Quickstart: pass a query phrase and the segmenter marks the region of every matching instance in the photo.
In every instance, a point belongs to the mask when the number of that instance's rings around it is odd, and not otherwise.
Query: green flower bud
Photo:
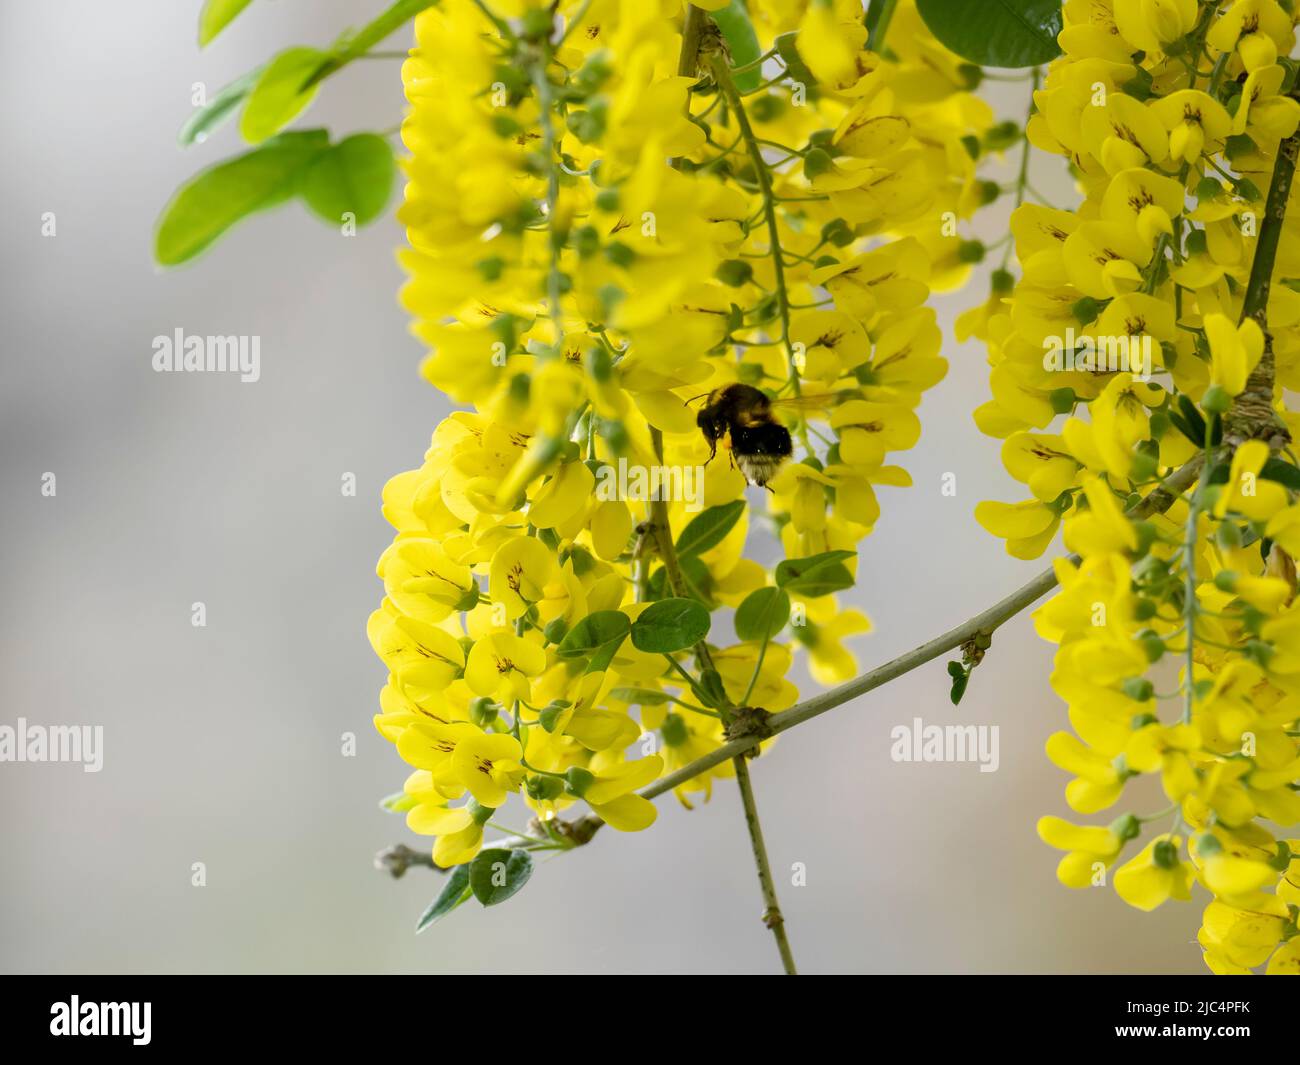
[[[563,699],[554,699],[539,711],[539,723],[547,733],[553,732],[560,716],[573,705],[570,701]]]
[[[679,746],[685,743],[689,737],[688,729],[684,720],[680,715],[669,713],[665,718],[660,731],[666,745],[671,746]]]
[[[1052,391],[1049,398],[1053,411],[1058,414],[1066,414],[1071,413],[1077,401],[1076,395],[1072,387],[1063,387]]]
[[[613,264],[626,269],[635,262],[636,254],[632,248],[621,242],[616,241],[607,245],[604,250],[605,257]]]
[[[598,231],[593,226],[585,225],[575,229],[572,233],[572,242],[580,257],[589,258],[599,250],[600,240]]]
[[[1156,633],[1148,629],[1138,636],[1139,641],[1149,661],[1153,663],[1159,661],[1166,651],[1165,644]]]
[[[804,157],[804,173],[806,178],[811,180],[831,169],[834,164],[830,155],[823,149],[818,146],[809,150]]]
[[[1124,680],[1121,686],[1123,691],[1129,698],[1139,702],[1149,701],[1153,697],[1154,689],[1151,681],[1144,677],[1131,677]]]
[[[1172,869],[1178,866],[1178,847],[1170,840],[1161,840],[1155,844],[1152,854],[1153,861],[1156,866],[1163,869]]]
[[[1224,521],[1217,527],[1215,537],[1217,545],[1226,550],[1232,550],[1238,548],[1242,545],[1242,531],[1236,523],[1229,521]]]
[[[1109,827],[1112,833],[1116,835],[1121,841],[1126,842],[1137,837],[1141,830],[1140,822],[1136,816],[1130,813],[1121,816],[1111,823]]]
[[[1200,180],[1197,185],[1195,190],[1195,194],[1198,200],[1206,200],[1216,198],[1222,194],[1223,188],[1221,184],[1217,179],[1210,177],[1205,177]]]
[[[1195,837],[1194,844],[1196,852],[1201,858],[1209,858],[1223,851],[1222,843],[1212,833],[1206,832]]]
[[[1229,593],[1233,593],[1237,584],[1238,576],[1235,571],[1225,570],[1216,574],[1214,580],[1215,586],[1220,590]]]
[[[566,789],[575,796],[581,797],[585,792],[596,780],[595,775],[588,770],[576,766],[571,768],[565,773]]]
[[[1074,303],[1071,309],[1074,317],[1079,324],[1086,326],[1096,320],[1101,310],[1101,304],[1096,298],[1085,296]]]
[[[1232,398],[1221,386],[1213,385],[1205,392],[1200,405],[1206,412],[1214,414],[1222,414],[1228,411],[1232,403]]]
[[[495,701],[488,697],[478,697],[470,702],[469,707],[470,720],[479,727],[485,730],[495,722],[501,707]]]
[[[529,776],[525,779],[524,788],[529,797],[535,801],[542,802],[552,800],[559,797],[564,789],[564,782],[555,776]]]
[[[753,269],[751,264],[743,260],[732,259],[722,261],[715,272],[715,277],[724,284],[733,287],[738,287],[751,281],[753,277]]]

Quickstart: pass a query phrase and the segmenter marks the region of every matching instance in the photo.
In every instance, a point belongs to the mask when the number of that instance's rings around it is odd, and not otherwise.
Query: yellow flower
[[[1130,818],[1122,818],[1109,827],[1089,826],[1076,826],[1058,817],[1044,816],[1037,823],[1038,834],[1048,845],[1067,852],[1058,865],[1057,876],[1063,885],[1077,889],[1089,887],[1098,882],[1099,874],[1115,861],[1126,839],[1136,832],[1136,823]]]
[[[1258,363],[1263,353],[1265,340],[1259,325],[1252,319],[1246,319],[1237,327],[1223,314],[1215,312],[1206,315],[1203,324],[1211,351],[1212,381],[1231,396],[1236,396],[1244,389],[1249,375]]]
[[[522,752],[519,742],[512,736],[501,734],[489,734],[475,729],[459,736],[451,753],[450,772],[453,778],[468,789],[478,803],[486,807],[496,808],[503,804],[509,794],[517,789],[525,772],[521,764]]]
[[[1268,445],[1261,441],[1251,440],[1238,447],[1233,455],[1228,480],[1213,508],[1216,518],[1231,512],[1239,513],[1254,521],[1266,522],[1285,507],[1288,502],[1286,490],[1279,484],[1259,475],[1270,454]]]
[[[1184,89],[1153,101],[1150,107],[1170,132],[1170,153],[1174,160],[1195,165],[1202,154],[1218,152],[1231,131],[1232,121],[1226,110],[1212,97],[1200,90]]]
[[[1172,897],[1184,901],[1190,899],[1190,887],[1193,877],[1191,866],[1179,858],[1179,851],[1182,841],[1181,837],[1165,834],[1154,839],[1135,856],[1114,872],[1114,885],[1117,893],[1130,905],[1145,911],[1153,910]]]
[[[1061,521],[1059,510],[1038,500],[1029,500],[1018,504],[983,501],[976,505],[975,516],[980,525],[994,535],[1006,539],[1006,551],[1014,557],[1024,559],[1038,558],[1054,538]]]
[[[632,761],[593,761],[591,769],[573,768],[567,774],[568,788],[584,799],[596,814],[617,831],[641,831],[653,824],[657,816],[657,810],[651,802],[634,793],[659,777],[664,769],[664,761],[658,754]]]
[[[1047,740],[1046,749],[1048,757],[1060,768],[1075,775],[1066,788],[1065,794],[1068,805],[1077,812],[1087,814],[1095,813],[1114,804],[1123,791],[1124,781],[1113,760],[1093,750],[1068,732],[1056,732]]]
[[[531,700],[529,679],[540,675],[546,667],[546,656],[541,646],[533,640],[508,632],[498,631],[481,636],[470,649],[465,668],[465,681],[476,694],[493,698],[506,705],[515,700]]]
[[[1113,11],[1116,26],[1122,36],[1137,49],[1155,52],[1186,35],[1194,28],[1198,15],[1198,4],[1195,0],[1115,0]]]

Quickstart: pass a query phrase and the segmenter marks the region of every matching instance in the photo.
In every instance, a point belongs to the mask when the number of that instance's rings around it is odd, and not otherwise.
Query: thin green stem
[[[883,0],[877,22],[868,42],[868,48],[878,54],[882,53],[887,33],[897,6],[897,0]]]
[[[786,350],[791,381],[795,395],[800,394],[799,369],[790,336],[790,308],[774,193],[768,166],[762,155],[760,140],[755,135],[725,59],[720,54],[710,58],[710,69],[719,91],[725,95],[735,115],[741,134],[744,139],[758,180],[769,237],[769,253],[773,261],[774,279],[781,325],[781,340]]]
[[[773,932],[782,961],[784,972],[788,975],[797,975],[796,966],[784,925],[784,918],[780,908],[754,797],[747,760],[742,756],[735,760],[736,775],[765,906],[763,917],[765,925]]]

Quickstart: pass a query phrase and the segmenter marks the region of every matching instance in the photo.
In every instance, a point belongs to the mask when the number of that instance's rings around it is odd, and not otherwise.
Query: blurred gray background
[[[194,41],[198,0],[6,2],[0,6],[4,165],[0,170],[4,345],[0,411],[0,723],[103,724],[105,767],[93,775],[76,765],[0,764],[0,967],[15,972],[776,972],[734,786],[691,814],[664,798],[656,827],[635,837],[604,831],[591,846],[542,863],[525,891],[498,910],[468,906],[417,939],[412,926],[442,881],[422,868],[395,882],[371,868],[372,853],[397,840],[419,843],[376,800],[399,787],[406,768],[369,724],[384,675],[363,634],[381,592],[373,564],[391,536],[378,511],[383,481],[418,463],[446,402],[416,375],[421,352],[397,303],[399,228],[389,220],[346,240],[295,205],[249,220],[193,266],[164,274],[150,264],[152,223],[178,182],[240,146],[233,127],[185,153],[175,143],[197,80],[213,91],[286,44],[322,44],[380,9],[380,1],[260,0],[201,55]],[[1140,915],[1107,890],[1067,892],[1033,826],[1041,813],[1069,814],[1042,742],[1066,717],[1047,685],[1052,650],[1022,617],[1002,630],[959,710],[949,704],[942,660],[787,735],[754,766],[757,793],[796,957],[804,972],[1199,972],[1199,901]],[[1041,568],[1013,560],[971,517],[980,498],[1023,499],[969,413],[988,394],[983,346],[946,343],[951,375],[924,400],[922,445],[902,458],[917,487],[881,490],[884,516],[864,550],[856,599],[877,626],[855,645],[864,667],[884,661],[979,611]],[[398,62],[359,62],[329,82],[304,122],[344,133],[393,125],[402,105]],[[919,714],[928,722],[1001,725],[1001,766],[891,763],[889,730]],[[260,334],[263,378],[151,372],[151,339],[180,327],[190,334]],[[1001,114],[1023,114],[1026,85],[998,85]],[[986,291],[981,280],[969,294],[939,300],[942,325]],[[208,627],[191,627],[192,602],[207,603]],[[342,473],[356,473],[358,497],[340,495]],[[207,887],[191,887],[191,864],[206,863]],[[789,886],[792,863],[806,864],[807,886]],[[57,497],[40,495],[44,472],[57,473]],[[358,735],[357,757],[340,755],[345,731]],[[57,237],[41,236],[42,213],[56,213]],[[957,497],[940,494],[943,473],[957,474]]]

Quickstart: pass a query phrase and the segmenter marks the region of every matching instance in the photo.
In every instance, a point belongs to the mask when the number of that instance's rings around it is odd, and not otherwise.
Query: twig
[[[975,617],[916,648],[840,686],[812,697],[785,711],[773,715],[768,722],[772,735],[778,734],[835,708],[961,646],[979,634],[990,635],[1004,623],[1038,600],[1057,585],[1057,576],[1053,568],[1046,570],[1029,582]],[[714,751],[651,784],[640,792],[643,797],[653,798],[670,790],[730,758],[734,758],[759,744],[762,736],[745,736],[724,744]],[[1186,488],[1194,482],[1201,468],[1203,458],[1199,455],[1166,479],[1159,487],[1128,511],[1129,516],[1138,519],[1167,510]]]
[[[1275,363],[1272,337],[1268,329],[1267,313],[1273,272],[1300,150],[1300,132],[1280,143],[1267,197],[1264,218],[1261,224],[1243,303],[1241,320],[1253,319],[1264,333],[1264,349],[1260,359],[1224,420],[1224,439],[1236,446],[1250,438],[1265,438],[1273,451],[1280,450],[1290,439],[1288,431],[1274,411]]]
[[[773,880],[745,755],[743,750],[733,756],[736,776],[765,905],[763,920],[775,937],[785,973],[795,976],[796,970]],[[676,554],[666,502],[660,498],[650,503],[650,521],[657,536],[667,584],[676,597],[685,593],[685,582]],[[702,671],[716,672],[710,651],[706,643],[702,641],[692,649]],[[663,443],[661,430],[651,428],[651,438],[657,461],[663,462]],[[718,705],[724,726],[730,725],[732,706]]]

